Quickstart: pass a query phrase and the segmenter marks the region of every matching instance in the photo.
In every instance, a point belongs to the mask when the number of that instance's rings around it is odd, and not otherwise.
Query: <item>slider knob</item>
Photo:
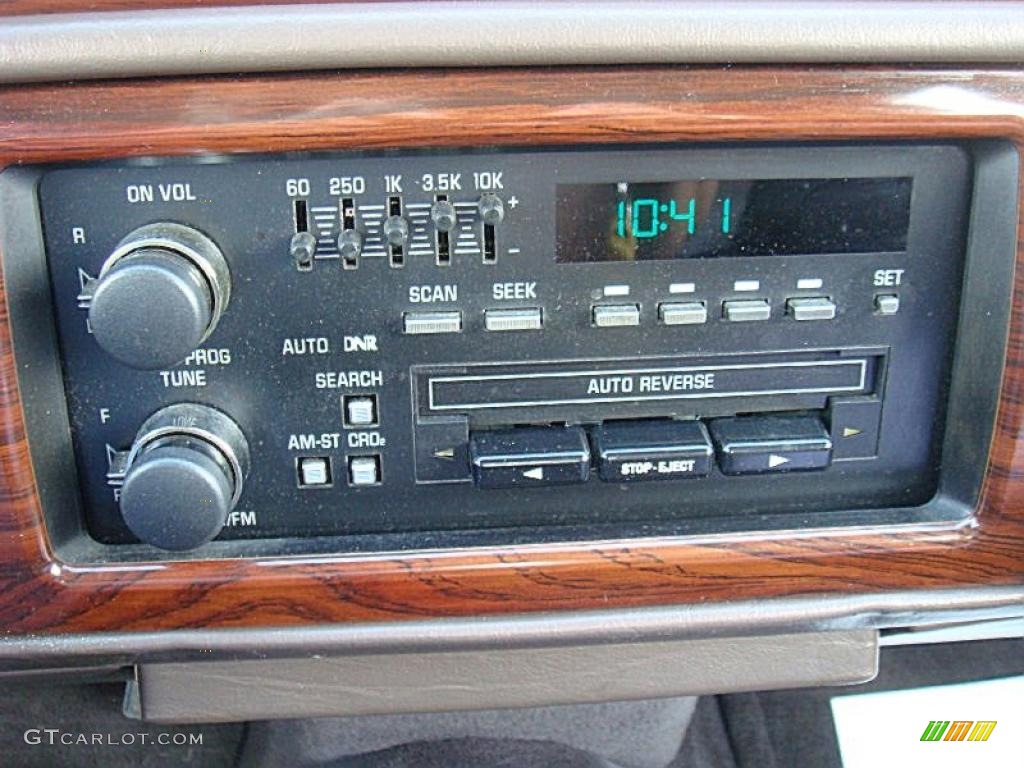
[[[120,509],[126,525],[140,540],[164,550],[181,551],[193,549],[214,538],[221,530],[239,498],[249,467],[248,444],[240,428],[225,414],[210,407],[186,403],[169,406],[157,412],[142,425],[127,458],[127,466],[120,497]]]
[[[147,370],[170,367],[182,361],[211,334],[228,303],[230,291],[230,276],[225,258],[215,243],[197,230],[176,223],[155,223],[136,229],[122,240],[104,264],[97,278],[86,285],[85,292],[89,299],[89,324],[96,342],[110,355],[130,367]]]
[[[383,225],[383,234],[386,241],[393,246],[401,246],[406,242],[409,236],[409,226],[407,221],[402,216],[394,215],[386,219]]]
[[[343,230],[337,238],[337,246],[340,256],[344,259],[352,259],[356,258],[361,254],[363,246],[363,238],[361,233],[356,230]]]
[[[484,224],[493,226],[501,223],[504,218],[505,214],[504,204],[501,198],[492,193],[488,193],[481,196],[478,201],[478,207],[479,213]]]
[[[303,267],[307,267],[311,266],[317,250],[317,242],[315,236],[308,232],[297,232],[292,236],[289,246],[289,253],[298,266]]]
[[[453,204],[446,200],[438,200],[431,206],[431,218],[434,225],[437,230],[443,232],[449,232],[455,229],[457,222],[457,215],[456,210]]]

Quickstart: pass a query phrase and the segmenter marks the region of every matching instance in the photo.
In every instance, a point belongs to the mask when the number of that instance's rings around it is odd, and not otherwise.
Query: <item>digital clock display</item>
[[[739,180],[693,180],[689,181],[558,185],[556,262],[568,263],[815,254],[841,254],[899,252],[906,250],[909,225],[912,178],[868,178]]]

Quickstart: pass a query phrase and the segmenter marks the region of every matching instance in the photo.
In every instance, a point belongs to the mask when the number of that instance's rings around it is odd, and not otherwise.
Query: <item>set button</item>
[[[880,294],[875,296],[875,307],[877,314],[887,316],[897,314],[900,308],[900,299],[898,295],[894,294]]]

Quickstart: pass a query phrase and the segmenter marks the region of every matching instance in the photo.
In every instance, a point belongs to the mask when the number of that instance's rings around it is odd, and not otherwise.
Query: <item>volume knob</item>
[[[127,526],[140,540],[163,549],[179,551],[192,549],[216,537],[238,500],[249,465],[248,444],[240,428],[228,416],[210,407],[191,404],[177,404],[158,411],[142,425],[127,459],[127,468],[120,496],[120,509]]]
[[[230,276],[224,256],[214,242],[195,229],[174,223],[156,223],[139,228],[124,238],[104,264],[97,279],[87,285],[90,327],[98,344],[121,363],[140,369],[164,368],[181,362],[212,333],[229,300]]]

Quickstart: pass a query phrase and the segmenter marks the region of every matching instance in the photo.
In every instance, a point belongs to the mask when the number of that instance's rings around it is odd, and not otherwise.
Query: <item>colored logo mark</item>
[[[987,741],[997,725],[997,721],[930,721],[919,741]]]

